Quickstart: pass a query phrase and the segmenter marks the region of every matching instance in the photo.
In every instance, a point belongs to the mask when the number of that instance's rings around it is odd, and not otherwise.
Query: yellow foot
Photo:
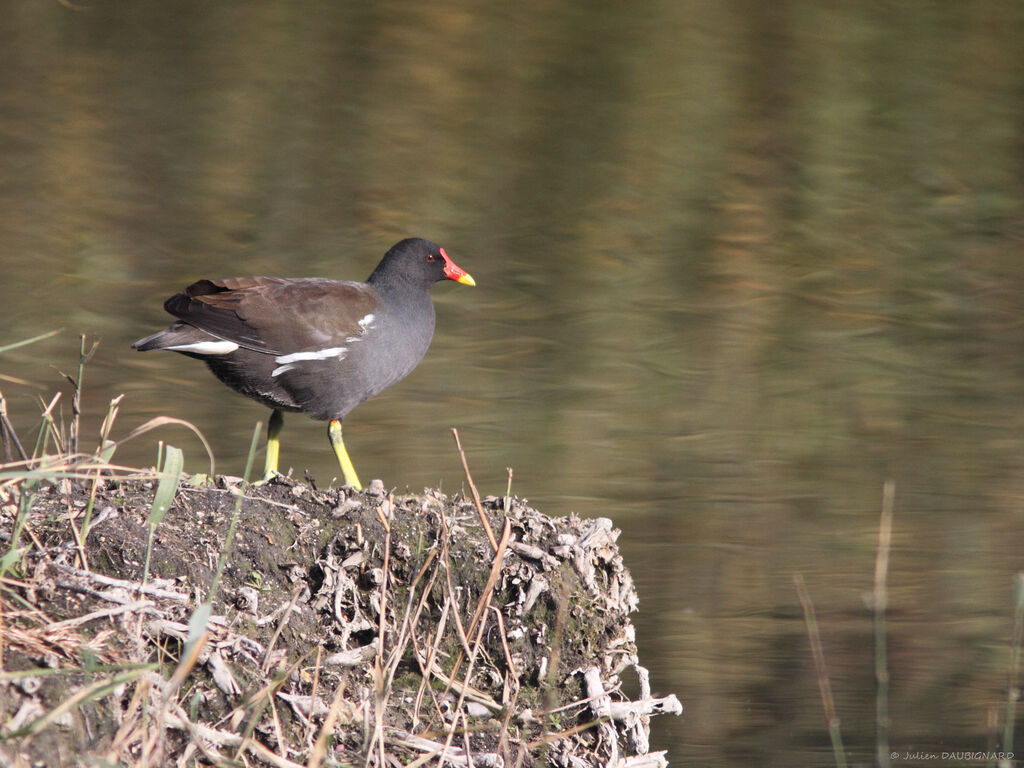
[[[253,485],[262,486],[279,477],[285,477],[275,469],[266,471],[262,478],[254,482]]]

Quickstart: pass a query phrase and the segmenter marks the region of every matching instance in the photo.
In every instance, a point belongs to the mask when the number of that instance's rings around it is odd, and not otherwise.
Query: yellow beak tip
[[[459,277],[457,281],[458,283],[470,286],[475,286],[476,284],[475,280],[467,273]]]

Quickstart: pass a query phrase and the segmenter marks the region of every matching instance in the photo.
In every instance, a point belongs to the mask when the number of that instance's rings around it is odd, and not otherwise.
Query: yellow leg
[[[268,423],[267,436],[266,459],[263,481],[266,482],[278,472],[279,457],[280,447],[279,436],[283,426],[283,416],[279,410],[273,410]]]
[[[334,419],[329,422],[328,435],[332,446],[341,466],[346,483],[358,491],[362,491],[362,486],[346,449],[342,437],[342,424],[340,420]]]

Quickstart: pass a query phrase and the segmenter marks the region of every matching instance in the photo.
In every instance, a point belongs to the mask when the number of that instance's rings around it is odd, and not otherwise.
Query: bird
[[[348,485],[361,492],[362,486],[342,438],[342,420],[356,406],[407,376],[424,357],[434,333],[435,313],[430,294],[431,285],[446,278],[468,286],[477,284],[438,244],[421,238],[405,238],[391,247],[365,282],[310,278],[248,277],[198,280],[166,300],[163,308],[177,320],[165,329],[132,343],[136,351],[167,350],[204,361],[212,373],[231,389],[270,407],[263,482],[277,475],[284,411],[299,412],[328,423],[328,437]]]

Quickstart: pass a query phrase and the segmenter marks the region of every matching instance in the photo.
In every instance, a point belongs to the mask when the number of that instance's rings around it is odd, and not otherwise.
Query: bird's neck
[[[382,273],[375,271],[366,282],[372,285],[381,297],[391,300],[400,299],[405,305],[413,305],[419,303],[430,303],[429,287],[409,280],[399,273]]]

